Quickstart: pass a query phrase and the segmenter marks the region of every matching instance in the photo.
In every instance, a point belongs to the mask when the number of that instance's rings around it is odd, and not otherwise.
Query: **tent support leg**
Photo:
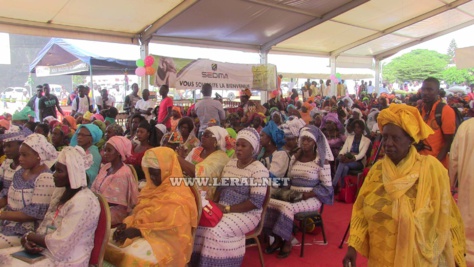
[[[374,91],[378,93],[379,92],[380,84],[380,59],[375,58],[375,83],[374,85],[375,89]]]
[[[142,42],[140,46],[140,58],[145,59],[145,58],[149,53],[149,41],[147,42]],[[150,76],[146,75],[146,76],[140,78],[140,86],[141,90],[140,91],[146,88],[148,88],[148,82],[147,82]]]
[[[331,56],[330,59],[331,72],[331,76],[336,76],[336,56]],[[331,81],[331,89],[329,95],[332,96],[337,95],[336,89],[337,85],[335,82]]]
[[[260,64],[268,64],[268,50],[265,50],[261,49],[259,53],[260,57]],[[260,96],[261,94],[261,98],[260,102],[262,105],[267,102],[268,96],[268,91],[261,91]]]

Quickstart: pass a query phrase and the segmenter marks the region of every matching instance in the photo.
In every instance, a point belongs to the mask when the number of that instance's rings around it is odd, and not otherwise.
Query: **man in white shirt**
[[[40,120],[39,101],[43,94],[43,87],[42,85],[38,85],[36,88],[37,90],[37,94],[32,97],[27,104],[35,113],[35,122],[40,122]]]
[[[97,107],[100,112],[114,106],[115,102],[115,98],[111,95],[109,95],[107,89],[102,89],[101,91],[101,95],[96,97],[96,103]]]
[[[367,93],[370,94],[374,93],[374,86],[372,85],[372,81],[369,81],[369,83],[367,87]]]
[[[207,83],[202,85],[201,91],[203,98],[195,104],[195,110],[200,122],[199,138],[208,126],[209,120],[214,119],[217,121],[218,125],[222,125],[222,123],[225,119],[225,112],[223,108],[222,103],[218,101],[211,98],[212,92],[212,86]]]
[[[85,114],[88,111],[92,112],[92,106],[90,102],[90,100],[86,92],[87,91],[85,86],[81,85],[80,84],[77,88],[79,93],[73,101],[72,100],[71,107],[72,107],[71,116],[73,116],[77,113]]]
[[[141,99],[136,103],[135,108],[135,112],[143,115],[149,123],[152,117],[152,111],[154,107],[154,102],[150,99],[149,98],[150,94],[148,89],[144,89],[142,92],[142,99]]]

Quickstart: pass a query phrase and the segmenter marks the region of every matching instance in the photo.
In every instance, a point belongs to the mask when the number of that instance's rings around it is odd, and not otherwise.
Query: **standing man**
[[[139,88],[137,83],[135,83],[131,85],[132,91],[133,92],[125,97],[124,109],[128,114],[132,114],[135,113],[135,108],[136,104],[141,98],[138,94]]]
[[[160,88],[159,93],[162,97],[162,99],[159,106],[157,117],[157,122],[161,124],[163,124],[167,127],[168,131],[171,129],[171,123],[170,118],[172,114],[173,100],[169,97],[166,95],[169,93],[169,89],[168,85],[162,85]]]
[[[87,90],[85,86],[81,85],[77,86],[77,90],[79,93],[76,97],[72,102],[71,104],[72,108],[71,116],[73,116],[77,113],[85,114],[87,111],[92,112],[93,108],[92,103],[91,105],[89,97],[86,93]]]
[[[52,116],[57,119],[57,111],[59,111],[64,117],[64,114],[59,104],[59,102],[58,98],[54,95],[50,94],[50,89],[49,84],[45,83],[43,86],[44,94],[39,101],[38,105],[40,110],[40,120],[43,121],[45,117]]]
[[[423,81],[421,89],[422,102],[421,114],[425,122],[431,127],[435,134],[433,134],[423,141],[423,148],[419,153],[423,155],[431,155],[435,157],[448,169],[448,158],[447,156],[453,140],[456,129],[456,119],[454,110],[446,104],[441,111],[441,125],[438,125],[436,118],[436,108],[440,103],[439,95],[440,91],[440,83],[438,79],[430,77]]]
[[[148,89],[144,89],[142,92],[143,99],[141,99],[137,102],[135,107],[134,108],[135,112],[143,115],[149,123],[152,117],[152,111],[154,107],[154,103],[150,98],[149,100],[150,93]]]
[[[369,81],[369,83],[367,87],[367,94],[372,95],[374,92],[374,86],[372,85],[372,81]]]
[[[469,119],[460,125],[452,143],[450,152],[449,165],[449,173],[452,189],[456,188],[456,178],[457,176],[458,198],[458,204],[465,227],[466,243],[466,258],[467,266],[474,266],[474,209],[472,209],[474,202],[474,138],[472,138],[472,134],[474,131],[474,119]]]
[[[202,87],[201,92],[203,96],[202,100],[198,101],[195,106],[195,110],[200,122],[200,125],[198,138],[200,138],[202,134],[206,129],[208,125],[209,120],[215,119],[220,126],[225,119],[225,112],[221,102],[217,100],[212,99],[211,94],[212,96],[212,87],[209,83],[205,83]]]
[[[40,122],[40,118],[39,101],[41,98],[43,94],[43,87],[42,85],[38,85],[36,88],[36,95],[35,95],[31,98],[27,104],[35,113],[35,122]]]
[[[100,112],[103,110],[109,109],[110,107],[114,107],[115,102],[115,98],[113,96],[109,95],[107,89],[103,89],[100,91],[100,95],[96,97],[96,103],[97,107]]]

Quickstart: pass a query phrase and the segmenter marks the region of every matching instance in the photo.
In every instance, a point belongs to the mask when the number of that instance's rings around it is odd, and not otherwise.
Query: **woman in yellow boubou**
[[[176,154],[172,149],[165,147],[158,147],[147,150],[142,160],[142,165],[146,179],[146,185],[141,191],[138,197],[138,203],[133,210],[131,215],[124,219],[123,224],[119,225],[112,236],[118,247],[109,243],[106,253],[105,259],[116,266],[185,266],[190,259],[194,241],[191,228],[197,228],[197,208],[194,196],[190,188],[183,184],[174,187],[171,183],[170,178],[179,178],[183,176]]]
[[[450,193],[449,179],[447,171],[437,159],[431,156],[421,156],[413,145],[433,133],[430,127],[424,123],[418,109],[402,104],[393,104],[388,108],[380,112],[378,119],[379,126],[382,132],[385,157],[372,167],[360,191],[353,209],[348,250],[343,262],[344,267],[355,266],[357,252],[368,258],[368,266],[414,266],[418,267],[429,266],[465,266],[465,234],[459,211]]]

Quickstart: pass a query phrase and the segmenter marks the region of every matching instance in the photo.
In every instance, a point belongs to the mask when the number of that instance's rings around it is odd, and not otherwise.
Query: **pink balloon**
[[[146,71],[145,67],[138,67],[137,69],[136,67],[135,74],[138,76],[142,77],[146,75]]]
[[[153,65],[154,61],[154,57],[152,56],[146,56],[145,60],[144,60],[146,68],[147,67],[149,67]]]

